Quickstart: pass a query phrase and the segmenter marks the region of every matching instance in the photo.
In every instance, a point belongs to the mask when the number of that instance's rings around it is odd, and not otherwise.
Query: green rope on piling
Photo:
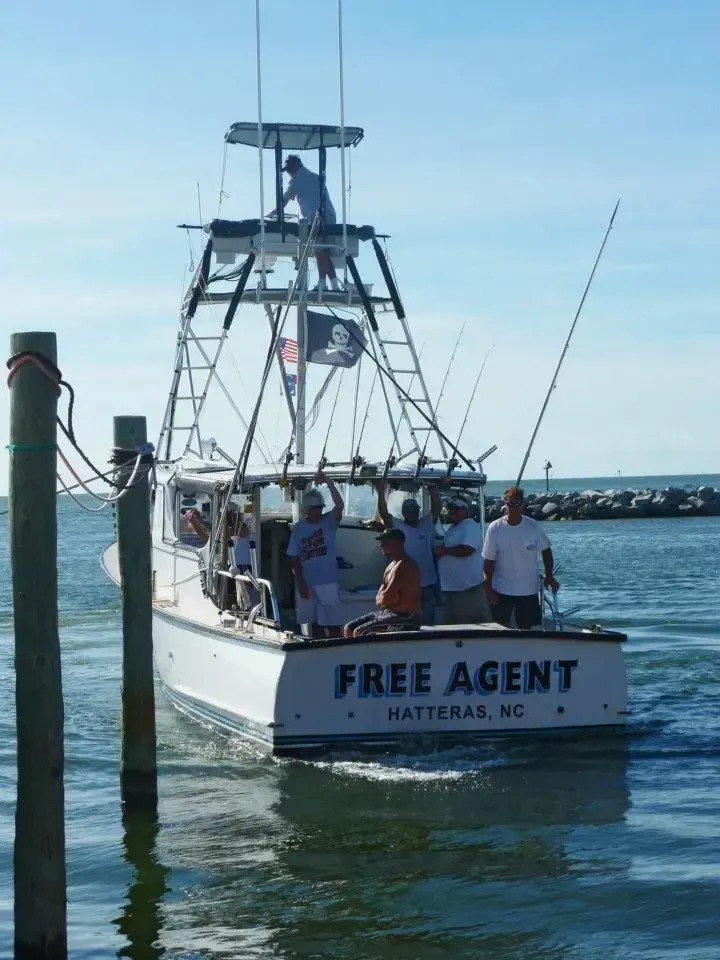
[[[58,449],[57,444],[33,444],[11,443],[6,445],[6,449],[10,452],[28,452],[44,450],[52,450],[56,451]]]

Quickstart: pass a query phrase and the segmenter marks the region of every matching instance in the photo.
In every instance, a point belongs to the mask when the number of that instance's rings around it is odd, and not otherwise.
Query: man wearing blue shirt
[[[287,550],[295,580],[297,617],[299,623],[310,625],[312,635],[340,636],[344,620],[339,595],[338,570],[335,536],[337,526],[342,517],[344,502],[333,482],[319,471],[315,479],[316,484],[326,483],[333,502],[333,509],[323,513],[324,499],[319,490],[311,489],[302,496],[302,507],[306,516],[294,525]]]

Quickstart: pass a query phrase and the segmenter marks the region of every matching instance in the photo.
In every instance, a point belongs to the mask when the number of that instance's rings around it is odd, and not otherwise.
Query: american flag
[[[280,338],[279,343],[283,360],[292,363],[297,363],[298,359],[298,345],[296,340],[289,338]]]

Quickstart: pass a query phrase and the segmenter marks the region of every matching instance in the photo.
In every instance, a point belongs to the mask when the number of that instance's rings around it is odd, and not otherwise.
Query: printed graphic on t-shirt
[[[324,529],[320,527],[307,536],[301,538],[300,543],[299,558],[302,563],[312,559],[327,556],[328,551]]]

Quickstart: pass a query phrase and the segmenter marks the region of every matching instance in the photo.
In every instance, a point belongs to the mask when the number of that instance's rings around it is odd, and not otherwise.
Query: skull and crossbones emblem
[[[327,345],[326,351],[328,354],[336,352],[341,353],[347,356],[354,356],[354,351],[350,342],[350,331],[342,324],[337,324],[333,326],[331,333],[331,339]]]

